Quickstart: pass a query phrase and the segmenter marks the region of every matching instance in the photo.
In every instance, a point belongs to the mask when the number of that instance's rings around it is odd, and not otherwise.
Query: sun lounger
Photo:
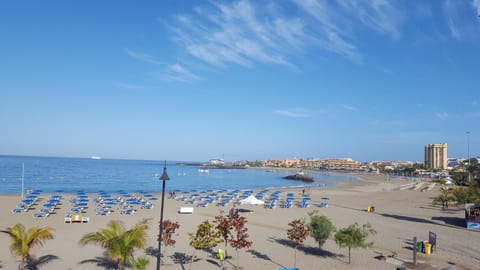
[[[328,203],[324,202],[323,202],[319,204],[319,207],[324,208],[324,207],[328,207]]]
[[[71,223],[76,223],[74,222],[81,223],[82,221],[82,215],[74,214],[76,215],[72,215],[71,219]]]
[[[13,210],[12,208],[12,213],[23,213],[28,211],[28,208],[14,208]]]
[[[88,223],[90,220],[89,216],[82,216],[82,223]]]
[[[194,210],[194,208],[192,207],[180,207],[179,212],[181,214],[193,214]]]
[[[32,215],[35,219],[40,218],[47,218],[49,215],[49,213],[39,212],[41,213],[35,213]]]

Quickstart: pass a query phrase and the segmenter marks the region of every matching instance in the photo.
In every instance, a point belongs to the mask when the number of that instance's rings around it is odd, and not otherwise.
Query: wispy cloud
[[[464,1],[446,0],[443,5],[443,9],[447,26],[452,37],[458,40],[461,40],[465,38],[477,38],[480,33],[478,27],[478,16],[480,16],[480,0],[471,0],[471,2]]]
[[[438,112],[434,115],[437,115],[435,116],[441,120],[445,120],[449,118],[449,114],[445,112]]]
[[[174,64],[166,67],[166,68],[167,69],[159,74],[152,73],[152,75],[159,76],[161,79],[169,81],[189,82],[201,80],[203,78],[195,74],[181,65],[179,64]]]
[[[400,37],[400,27],[403,23],[404,17],[401,7],[397,5],[393,1],[381,0],[371,0],[369,1],[339,1],[339,4],[346,8],[350,13],[368,27],[380,33],[389,35],[396,39]]]
[[[353,111],[357,111],[357,108],[353,106],[347,105],[342,105],[342,107],[346,110]]]
[[[166,23],[174,34],[174,39],[181,44],[187,54],[199,60],[216,67],[225,67],[231,65],[239,65],[245,67],[251,67],[257,64],[270,64],[296,67],[295,58],[313,49],[318,49],[342,56],[356,63],[361,63],[363,57],[355,41],[356,32],[360,29],[359,25],[365,26],[381,34],[387,35],[396,39],[400,37],[403,15],[402,8],[389,1],[384,0],[356,1],[292,0],[291,1],[269,2],[240,0],[233,2],[209,2],[193,8],[193,12],[182,14],[177,14],[172,21]]]
[[[132,90],[136,90],[144,88],[142,86],[126,83],[117,83],[116,86],[118,88]]]
[[[283,116],[295,118],[304,118],[311,117],[311,115],[307,110],[301,109],[294,109],[292,110],[274,110],[273,112],[276,114]]]
[[[480,16],[480,0],[473,0],[472,4],[477,13],[477,16]]]
[[[137,52],[127,48],[124,48],[124,52],[131,57],[136,60],[153,64],[162,64],[161,62],[156,59],[153,55],[141,52]]]
[[[303,39],[303,25],[299,19],[290,20],[282,18],[271,21],[261,21],[257,19],[257,12],[253,5],[245,1],[241,1],[230,4],[213,3],[213,6],[195,8],[195,13],[190,15],[180,15],[175,17],[175,25],[170,27],[176,34],[177,40],[181,42],[189,54],[203,61],[216,66],[225,66],[229,64],[235,64],[248,67],[257,62],[271,64],[291,65],[284,54],[286,50],[285,46],[296,47],[302,45],[297,41]]]

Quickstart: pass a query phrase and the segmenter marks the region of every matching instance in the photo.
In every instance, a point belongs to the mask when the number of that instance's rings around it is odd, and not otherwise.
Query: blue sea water
[[[162,173],[164,161],[133,160],[73,158],[14,156],[0,156],[0,194],[21,194],[22,164],[24,164],[24,189],[36,189],[46,193],[73,193],[77,191],[94,192],[101,190],[109,192],[115,192],[120,190],[131,191],[143,190],[151,192],[161,192],[161,181],[159,177]],[[268,171],[260,169],[210,169],[208,173],[199,172],[199,167],[178,165],[176,161],[167,161],[167,171],[170,178],[166,185],[166,190],[179,190],[184,191],[216,189],[249,189],[277,187],[332,185],[331,180],[355,180],[354,178],[344,175],[333,175],[320,172],[311,175],[316,179],[322,179],[317,182],[311,183],[282,179],[288,172],[282,171]]]

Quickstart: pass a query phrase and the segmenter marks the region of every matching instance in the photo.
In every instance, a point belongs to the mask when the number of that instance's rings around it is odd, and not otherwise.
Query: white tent
[[[240,205],[250,204],[251,205],[255,205],[264,204],[264,201],[262,201],[257,199],[252,195],[250,195],[250,196],[244,199],[239,201]]]

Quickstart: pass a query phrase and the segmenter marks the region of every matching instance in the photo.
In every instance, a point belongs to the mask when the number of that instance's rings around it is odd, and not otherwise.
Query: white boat
[[[91,159],[95,160],[99,160],[102,158],[99,156],[91,156]]]
[[[207,173],[210,171],[206,168],[201,168],[197,170],[200,172],[203,173]]]

